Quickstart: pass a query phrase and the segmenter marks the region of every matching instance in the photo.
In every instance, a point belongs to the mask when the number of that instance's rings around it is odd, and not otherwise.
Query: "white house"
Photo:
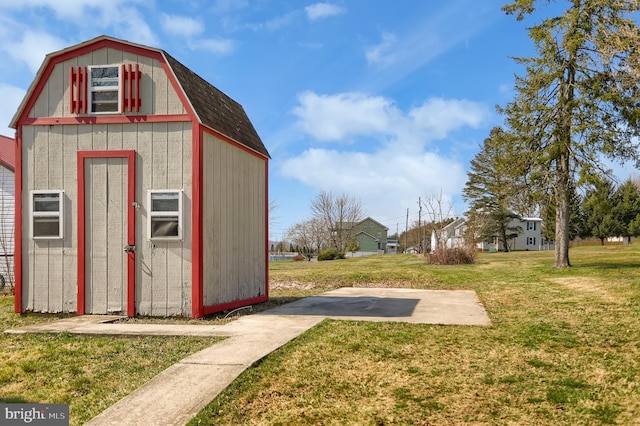
[[[2,283],[12,285],[14,282],[14,259],[15,207],[15,140],[4,136],[0,135],[0,287]]]
[[[524,250],[535,251],[543,249],[542,244],[542,219],[530,217],[512,219],[507,226],[510,228],[519,228],[519,232],[517,236],[507,242],[509,250]],[[462,217],[454,221],[443,228],[444,239],[446,248],[460,247],[465,245],[464,234],[466,227],[466,222]],[[478,248],[484,251],[498,250],[501,251],[505,249],[501,242],[498,246],[497,244],[497,236],[494,243],[478,243]]]

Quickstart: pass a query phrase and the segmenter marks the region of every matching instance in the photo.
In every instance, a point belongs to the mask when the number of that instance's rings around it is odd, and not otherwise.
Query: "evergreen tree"
[[[639,0],[571,0],[567,9],[561,15],[548,17],[530,28],[529,34],[537,49],[537,57],[517,58],[518,62],[526,66],[526,76],[516,78],[516,98],[503,109],[509,129],[516,137],[511,139],[511,150],[519,153],[529,179],[547,188],[548,193],[552,194],[555,213],[555,268],[569,267],[570,206],[571,188],[575,174],[586,168],[601,170],[600,158],[605,157],[622,160],[639,160],[640,92],[637,88],[640,75],[640,32],[630,14],[640,9]],[[516,0],[504,6],[503,10],[521,20],[541,7],[556,2],[552,0]]]
[[[630,178],[625,182],[619,186],[614,195],[612,213],[616,220],[620,225],[620,235],[627,238],[628,242],[631,242],[631,237],[635,235],[630,225],[640,214],[640,192],[635,184]]]
[[[585,232],[585,215],[582,204],[582,198],[573,185],[571,185],[570,192],[569,227],[569,240],[572,240],[579,236],[584,238]],[[541,217],[543,220],[543,227],[542,234],[545,241],[554,241],[555,237],[555,223],[556,213],[552,195],[547,195],[541,205]]]
[[[619,235],[622,229],[621,223],[617,221],[613,213],[613,198],[615,190],[613,183],[609,180],[604,178],[592,178],[591,188],[587,191],[583,205],[586,218],[585,236],[592,236],[600,239],[602,246],[606,238]]]
[[[467,181],[463,190],[463,197],[469,204],[469,210],[466,215],[471,225],[469,231],[475,234],[474,238],[484,242],[491,243],[496,239],[502,244],[504,251],[508,251],[508,241],[514,238],[523,230],[509,226],[510,222],[520,216],[512,211],[512,206],[517,205],[525,209],[532,200],[529,189],[519,178],[522,174],[518,171],[519,165],[518,159],[513,157],[508,149],[508,141],[512,136],[506,133],[500,128],[493,128],[489,138],[485,139],[481,150],[471,162]]]

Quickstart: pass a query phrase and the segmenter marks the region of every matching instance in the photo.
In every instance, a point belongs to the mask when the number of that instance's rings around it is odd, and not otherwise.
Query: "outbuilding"
[[[268,300],[268,152],[242,106],[162,50],[106,36],[102,36],[47,55],[10,125],[16,129],[16,196],[15,311],[196,317]]]

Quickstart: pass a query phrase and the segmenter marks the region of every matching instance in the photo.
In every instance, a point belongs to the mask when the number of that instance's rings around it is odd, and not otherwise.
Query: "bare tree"
[[[329,234],[326,228],[320,220],[316,219],[312,219],[310,220],[296,224],[287,230],[287,239],[290,240],[293,245],[296,246],[301,253],[310,258],[313,253],[316,253],[327,245],[329,241]]]
[[[446,237],[444,229],[454,218],[454,211],[450,199],[444,197],[441,188],[438,192],[434,191],[426,196],[421,202],[421,206],[424,206],[426,211],[427,216],[431,223],[430,229],[431,228],[435,237],[436,247],[431,247],[431,250],[435,250],[438,248],[445,248],[446,241]],[[425,231],[427,228],[425,225]]]
[[[339,252],[344,253],[347,245],[352,236],[353,225],[364,218],[364,211],[360,201],[345,194],[336,197],[332,192],[321,191],[315,199],[311,203],[311,207],[314,218],[320,221],[331,236],[331,246],[335,247]]]

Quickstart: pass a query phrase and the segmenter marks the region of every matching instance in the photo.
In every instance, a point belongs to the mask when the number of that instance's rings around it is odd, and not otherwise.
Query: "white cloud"
[[[168,33],[185,37],[193,37],[202,33],[205,29],[204,24],[198,20],[190,17],[175,15],[171,15],[163,13],[160,18],[160,21],[164,31]]]
[[[290,12],[284,15],[274,18],[270,20],[265,23],[265,28],[269,30],[274,31],[285,27],[290,25],[293,21],[297,12],[293,11],[295,12]]]
[[[479,128],[490,120],[489,108],[484,104],[461,99],[430,98],[404,111],[391,99],[359,93],[344,93],[333,95],[321,95],[311,92],[305,92],[299,96],[299,105],[292,111],[298,118],[297,127],[317,141],[340,141],[356,139],[363,143],[350,150],[328,149],[315,146],[285,160],[280,165],[280,173],[318,190],[331,190],[337,193],[347,193],[360,199],[369,209],[368,213],[383,221],[397,217],[399,212],[416,203],[418,196],[441,192],[446,199],[453,199],[461,191],[466,179],[466,171],[460,154],[450,146],[460,144],[452,138],[452,132],[472,128]],[[433,142],[445,141],[443,152]]]
[[[408,114],[409,119],[417,127],[425,130],[430,134],[432,139],[443,139],[452,131],[462,127],[468,127],[477,128],[490,115],[486,105],[466,100],[435,98],[429,98],[421,106],[412,109]]]
[[[336,5],[324,2],[316,3],[305,7],[305,11],[308,19],[312,21],[321,19],[342,14],[346,12],[346,9],[343,8]]]
[[[38,70],[47,54],[61,49],[68,45],[68,43],[50,34],[40,31],[35,31],[27,30],[22,35],[22,39],[4,43],[0,48],[8,53],[14,60],[26,64],[30,71],[34,73]]]
[[[193,40],[189,42],[189,47],[194,50],[204,50],[213,53],[222,55],[232,53],[235,49],[235,41],[228,39],[214,39],[210,38],[206,39]]]
[[[278,16],[269,20],[265,22],[251,23],[244,24],[244,27],[254,31],[259,31],[263,30],[276,31],[291,25],[294,21],[299,12],[294,10],[283,15]]]
[[[15,130],[8,127],[20,104],[26,93],[24,89],[9,85],[0,83],[0,99],[3,99],[0,103],[0,134],[11,137],[15,137]]]
[[[419,143],[445,138],[450,132],[463,127],[477,127],[490,116],[489,109],[483,104],[467,100],[432,98],[425,100],[423,104],[412,108],[406,113],[400,110],[392,100],[379,96],[374,96],[361,93],[342,93],[334,95],[323,95],[308,91],[298,95],[299,105],[292,110],[298,118],[297,127],[315,139],[321,141],[343,141],[360,136],[376,136],[380,141],[390,136],[396,139],[402,138],[406,142],[415,140]]]
[[[397,40],[397,38],[393,33],[387,32],[382,32],[382,41],[378,44],[365,49],[365,56],[369,64],[388,64],[393,62],[393,48],[394,44]]]
[[[127,40],[133,42],[150,46],[158,46],[158,40],[151,28],[137,9],[131,8],[125,8],[110,15],[105,15],[104,29],[112,25],[117,28],[118,36]]]
[[[130,41],[154,46],[158,44],[157,39],[152,30],[137,7],[136,3],[145,6],[149,4],[141,0],[114,0],[97,2],[93,0],[24,0],[13,2],[4,2],[0,0],[0,10],[14,10],[19,11],[23,9],[39,10],[41,14],[49,17],[48,10],[53,11],[53,15],[58,19],[72,24],[89,31],[94,35],[99,31],[107,30],[111,34]],[[30,28],[30,22],[13,22],[19,33],[25,29],[36,32]],[[43,34],[57,30],[46,27],[39,31]]]
[[[416,71],[446,52],[458,48],[463,49],[474,36],[492,25],[500,14],[484,14],[481,19],[469,11],[469,1],[463,0],[454,0],[447,2],[443,2],[442,6],[435,8],[433,13],[425,14],[414,26],[397,28],[392,31],[387,29],[381,31],[380,40],[375,42],[369,42],[363,49],[363,53],[369,65],[376,71],[377,77],[370,83],[369,90],[380,91]]]
[[[243,9],[249,6],[249,2],[246,0],[215,0],[212,5],[212,9],[215,13],[222,14],[237,10]]]
[[[385,133],[389,126],[389,120],[396,115],[396,109],[392,102],[382,97],[365,95],[360,93],[345,93],[334,95],[321,95],[311,92],[305,92],[299,95],[300,105],[294,108],[293,112],[299,119],[298,125],[308,134],[319,140],[341,140],[356,135],[366,135],[380,133]]]
[[[466,180],[466,173],[462,163],[431,152],[425,152],[410,154],[387,149],[369,153],[351,151],[347,152],[321,149],[309,149],[298,156],[286,160],[282,163],[281,172],[284,176],[296,179],[314,189],[332,191],[337,194],[345,193],[360,199],[367,208],[367,214],[385,223],[403,213],[408,206],[415,206],[418,196],[440,192],[449,199],[460,192]]]
[[[103,13],[107,13],[119,10],[121,5],[130,5],[133,3],[145,4],[144,0],[112,0],[106,1],[84,0],[22,0],[18,1],[0,1],[0,8],[17,10],[21,9],[44,8],[50,8],[58,18],[72,20],[80,19],[84,16],[88,9],[99,10]],[[126,16],[122,16],[121,19],[126,19]]]

